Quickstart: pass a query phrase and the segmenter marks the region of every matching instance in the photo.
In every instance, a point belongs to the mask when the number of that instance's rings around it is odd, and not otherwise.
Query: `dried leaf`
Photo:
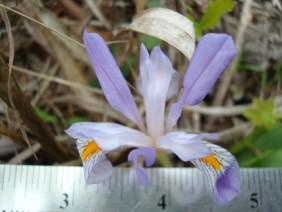
[[[175,47],[179,50],[190,60],[194,51],[195,47],[195,34],[193,24],[190,20],[180,14],[168,9],[161,8],[152,9],[146,10],[134,19],[134,20],[125,30],[131,30],[139,32],[153,36],[165,41]]]

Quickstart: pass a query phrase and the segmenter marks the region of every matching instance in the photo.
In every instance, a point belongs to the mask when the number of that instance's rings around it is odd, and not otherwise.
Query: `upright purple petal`
[[[173,127],[180,116],[183,104],[195,105],[200,103],[205,97],[213,86],[221,74],[227,67],[230,63],[236,54],[236,49],[234,45],[232,37],[228,35],[224,34],[211,34],[206,35],[202,37],[195,51],[185,75],[183,83],[184,90],[181,99],[176,103],[172,105],[169,115],[166,129],[168,131]]]
[[[149,185],[150,183],[150,181],[148,176],[146,173],[144,168],[139,165],[138,160],[138,156],[142,156],[144,158],[145,162],[145,164],[147,167],[152,166],[155,160],[156,156],[156,152],[154,148],[140,148],[131,151],[128,156],[128,160],[132,162],[135,168],[137,177],[139,182],[144,185]]]
[[[224,34],[211,34],[206,35],[202,37],[192,58],[184,78],[183,87],[184,85],[184,91],[183,98],[185,102],[190,105],[194,105],[199,104],[203,100],[215,83],[221,74],[228,66],[236,54],[236,49],[234,45],[232,37],[228,35]]]
[[[121,113],[129,119],[138,125],[141,130],[145,130],[144,125],[135,102],[128,86],[123,76],[112,55],[107,46],[103,40],[98,34],[94,33],[88,33],[85,29],[83,37],[86,50],[89,58],[95,71],[97,77],[107,100],[111,105],[115,109]]]

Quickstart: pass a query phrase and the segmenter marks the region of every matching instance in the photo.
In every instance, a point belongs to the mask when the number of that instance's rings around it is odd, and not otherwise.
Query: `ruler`
[[[242,187],[242,194],[226,206],[220,206],[215,203],[212,198],[211,192],[206,181],[198,170],[193,168],[151,168],[145,169],[151,178],[151,185],[146,187],[138,184],[133,168],[115,168],[112,177],[100,184],[89,185],[85,185],[82,167],[44,166],[8,165],[0,165],[0,212],[52,212],[58,211],[62,212],[67,211],[91,212],[142,211],[209,211],[267,211],[282,212],[282,169],[275,168],[251,169],[241,169]]]

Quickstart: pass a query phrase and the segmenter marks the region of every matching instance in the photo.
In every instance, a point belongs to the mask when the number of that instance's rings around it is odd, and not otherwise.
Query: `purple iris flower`
[[[166,101],[179,94],[180,90],[180,75],[173,67],[167,56],[161,51],[160,47],[155,47],[150,55],[143,44],[141,45],[140,60],[140,73],[136,85],[138,90],[143,97],[146,114],[145,124],[141,117],[128,85],[107,46],[101,37],[95,33],[89,33],[85,31],[83,37],[87,53],[92,64],[105,96],[111,106],[137,125],[139,130],[134,129],[115,123],[99,122],[82,122],[74,124],[65,132],[77,140],[77,145],[84,167],[86,183],[99,183],[112,175],[112,164],[106,157],[106,153],[118,148],[137,147],[137,149],[132,150],[128,156],[128,160],[133,162],[139,182],[145,185],[149,185],[149,179],[144,168],[138,164],[138,156],[144,157],[145,166],[152,166],[156,158],[156,152],[161,150],[173,152],[183,161],[190,161],[204,174],[212,189],[215,201],[219,204],[226,204],[240,193],[240,176],[238,163],[232,154],[223,148],[205,141],[205,139],[218,139],[218,134],[190,134],[183,132],[171,131],[180,116],[183,104],[195,105],[200,103],[205,97],[221,74],[235,56],[236,52],[232,38],[225,34],[208,34],[202,37],[194,53],[184,77],[183,84],[183,93],[178,102],[172,104],[165,122],[165,111]]]

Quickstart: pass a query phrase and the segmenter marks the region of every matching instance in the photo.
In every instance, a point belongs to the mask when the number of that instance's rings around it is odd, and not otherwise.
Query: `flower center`
[[[212,154],[208,155],[208,156],[201,159],[199,160],[201,160],[205,163],[211,166],[216,170],[220,170],[221,166],[221,165],[217,158]]]
[[[102,150],[101,149],[98,145],[97,145],[95,141],[91,140],[89,140],[83,147],[82,156],[81,154],[82,161],[86,161],[88,158],[92,156],[96,153]]]

